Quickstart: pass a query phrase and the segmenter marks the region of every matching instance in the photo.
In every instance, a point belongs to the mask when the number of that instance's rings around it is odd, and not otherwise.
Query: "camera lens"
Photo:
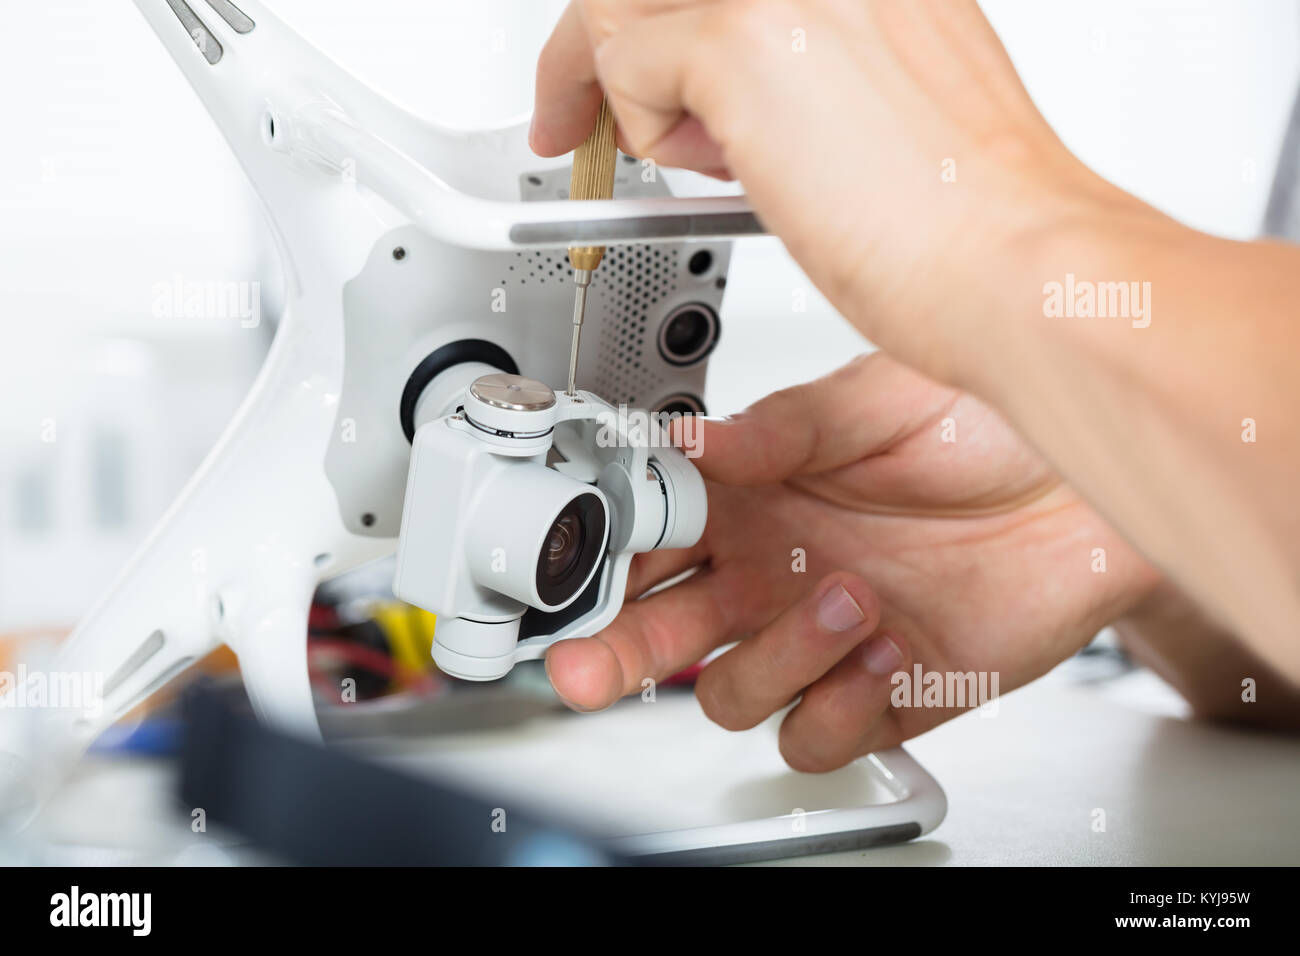
[[[544,556],[546,576],[551,579],[559,579],[570,573],[580,557],[582,541],[584,536],[581,523],[575,514],[565,514],[556,520],[550,529]]]
[[[711,351],[717,341],[719,325],[716,313],[705,304],[687,304],[672,311],[660,328],[658,339],[660,352],[665,360],[674,365],[689,365],[702,359]]]
[[[710,329],[710,324],[704,313],[698,310],[690,310],[678,314],[670,323],[665,332],[665,345],[674,356],[695,353],[707,339]]]
[[[536,589],[545,604],[552,606],[563,604],[586,584],[601,557],[601,547],[605,539],[606,517],[604,506],[598,496],[585,491],[568,502],[554,520],[544,538],[536,569]]]

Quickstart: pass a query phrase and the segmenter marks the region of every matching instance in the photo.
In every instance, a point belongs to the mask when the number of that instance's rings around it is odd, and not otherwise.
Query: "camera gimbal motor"
[[[703,481],[683,452],[668,444],[655,419],[616,408],[588,391],[570,395],[519,375],[496,373],[476,377],[447,414],[421,425],[414,435],[393,592],[400,598],[438,613],[433,656],[441,670],[465,679],[490,680],[505,675],[516,661],[537,658],[557,639],[596,633],[615,616],[622,604],[631,558],[636,552],[693,546],[702,534],[707,508]],[[439,389],[483,368],[472,363],[450,369],[429,385],[436,403]]]

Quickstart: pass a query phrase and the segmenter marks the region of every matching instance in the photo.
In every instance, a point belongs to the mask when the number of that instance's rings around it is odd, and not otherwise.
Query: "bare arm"
[[[1209,621],[1194,604],[1168,586],[1157,589],[1114,626],[1123,644],[1134,658],[1162,676],[1187,700],[1198,717],[1261,728],[1300,731],[1300,691],[1231,634]]]
[[[1300,464],[1300,321],[1300,249],[1272,242],[1236,243],[1197,234],[1137,205],[1132,215],[1060,224],[1026,260],[1032,268],[1005,272],[1008,287],[1056,281],[1137,282],[1146,290],[1145,317],[1045,317],[1041,287],[1010,294],[1005,322],[990,322],[991,348],[960,374],[976,392],[997,406],[1064,476],[1169,577],[1281,674],[1300,685],[1300,503],[1296,496]]]

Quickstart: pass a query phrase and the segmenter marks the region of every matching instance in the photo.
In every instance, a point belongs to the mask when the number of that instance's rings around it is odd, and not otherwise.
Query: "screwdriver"
[[[603,100],[595,126],[588,139],[575,150],[570,187],[570,199],[579,200],[612,199],[617,151],[615,144],[615,121],[607,100]],[[581,332],[585,315],[587,296],[593,272],[599,267],[605,252],[605,246],[570,246],[568,253],[576,284],[571,349],[568,376],[567,394],[573,396],[576,392],[576,378]]]

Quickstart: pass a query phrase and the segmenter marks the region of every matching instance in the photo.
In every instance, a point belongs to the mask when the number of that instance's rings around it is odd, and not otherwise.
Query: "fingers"
[[[572,150],[586,139],[594,126],[603,95],[597,83],[591,43],[579,3],[570,3],[563,13],[539,58],[536,77],[535,106],[530,136],[530,147],[540,156],[557,156]]]
[[[674,9],[630,22],[594,46],[595,70],[615,113],[624,138],[634,155],[653,158],[660,164],[672,166],[704,163],[716,167],[725,165],[709,134],[688,117],[720,116],[715,104],[723,92],[721,81],[722,64],[708,52],[716,47],[720,9],[713,3],[663,4]]]
[[[932,411],[937,393],[933,384],[878,352],[858,358],[835,372],[813,382],[776,392],[730,419],[695,419],[690,423],[691,433],[683,421],[672,422],[672,436],[676,442],[688,434],[693,450],[699,454],[694,463],[705,477],[730,485],[756,485],[777,482],[798,475],[820,473],[858,461],[887,449],[892,441],[909,432]],[[926,388],[925,401],[912,401],[920,384]]]
[[[694,169],[720,178],[731,178],[720,148],[698,121],[686,115],[683,105],[662,91],[666,81],[670,90],[688,59],[645,51],[644,43],[667,44],[669,49],[679,48],[695,35],[714,0],[587,0],[570,4],[561,17],[538,61],[535,110],[529,145],[541,156],[557,156],[575,148],[591,133],[602,96],[608,95],[619,125],[619,147],[634,155],[653,158],[660,164]],[[611,45],[618,64],[610,67],[610,78],[600,73],[596,66],[602,50]],[[630,34],[626,42],[613,42],[624,31]],[[669,103],[660,109],[652,104]]]
[[[690,548],[647,552],[635,555],[632,561],[624,599],[630,601],[642,597],[646,592],[683,573],[699,566],[709,558],[709,548],[703,540]]]
[[[591,132],[604,95],[597,81],[593,50],[628,25],[679,9],[709,7],[715,0],[577,0],[566,7],[537,61],[536,105],[528,143],[539,156],[557,156],[578,146]],[[687,130],[685,148],[698,154],[698,164],[689,167],[704,172],[724,172],[724,164],[718,160],[718,152],[698,130]],[[627,138],[620,133],[620,148],[638,155]],[[614,103],[621,127],[623,119]]]
[[[704,126],[695,117],[685,116],[676,125],[653,149],[651,154],[638,153],[630,142],[620,146],[626,153],[652,159],[659,165],[689,169],[717,178],[727,180],[735,178],[727,167],[720,146],[708,133]]]
[[[792,768],[806,772],[824,772],[836,769],[865,753],[896,745],[909,735],[900,725],[898,711],[891,706],[892,675],[911,666],[911,648],[896,631],[882,630],[855,648],[827,674],[804,691],[801,701],[786,715],[780,731],[779,744],[782,756]]]
[[[699,661],[715,648],[731,639],[745,595],[725,571],[701,573],[671,588],[626,606],[612,624],[595,637],[559,641],[549,648],[546,659],[547,672],[558,695],[574,710],[589,711],[606,708],[625,695],[641,689],[644,679],[661,680]]]
[[[696,684],[696,694],[707,716],[730,731],[752,728],[785,705],[829,671],[876,628],[879,618],[879,603],[872,589],[858,577],[839,571],[822,580],[814,590],[754,636],[747,639],[705,667]]]

